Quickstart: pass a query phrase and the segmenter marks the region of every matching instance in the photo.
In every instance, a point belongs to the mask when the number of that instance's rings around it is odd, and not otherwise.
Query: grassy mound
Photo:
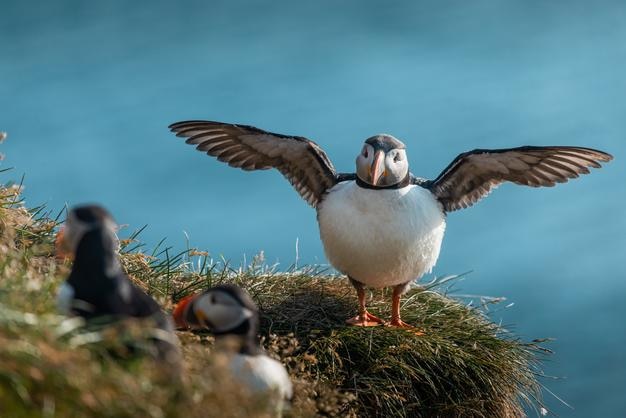
[[[158,248],[146,254],[134,235],[123,241],[122,258],[124,266],[138,284],[148,291],[167,309],[185,295],[224,282],[235,282],[248,290],[261,309],[263,343],[269,353],[285,363],[295,383],[295,396],[289,416],[523,417],[523,404],[537,405],[540,388],[537,382],[539,345],[520,342],[487,318],[481,309],[469,307],[435,290],[437,283],[411,290],[403,299],[403,318],[426,332],[423,336],[385,327],[363,328],[344,326],[344,320],[356,312],[356,294],[344,278],[325,275],[311,268],[278,273],[257,258],[246,268],[232,269],[222,262],[213,262],[207,254],[192,250],[172,255],[169,248]],[[87,330],[79,321],[55,315],[55,291],[69,271],[69,265],[53,258],[53,236],[56,225],[55,216],[40,209],[26,210],[20,202],[18,187],[1,187],[0,196],[0,416],[23,417],[235,417],[264,416],[263,400],[247,395],[225,372],[224,359],[212,353],[212,339],[208,334],[180,332],[184,358],[184,372],[180,381],[161,375],[150,359],[112,360],[105,349],[115,345],[120,337],[115,332]],[[367,304],[374,314],[389,317],[389,292],[375,291]]]

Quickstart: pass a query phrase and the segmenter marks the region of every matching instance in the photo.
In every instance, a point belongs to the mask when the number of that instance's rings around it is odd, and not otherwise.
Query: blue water
[[[596,147],[614,153],[616,160],[593,174],[553,189],[539,190],[506,185],[473,208],[451,214],[436,275],[473,271],[460,285],[460,293],[505,296],[513,306],[493,314],[524,338],[553,337],[555,354],[546,365],[546,373],[567,378],[543,383],[575,408],[571,410],[546,393],[548,406],[562,417],[626,417],[626,266],[626,218],[623,214],[626,187],[626,3],[617,1],[519,2],[377,2],[373,1],[319,2],[152,2],[4,1],[0,7],[0,128],[11,136],[0,148],[6,157],[2,167],[15,166],[1,181],[26,177],[26,199],[30,205],[45,203],[53,209],[88,201],[101,202],[132,229],[150,224],[143,237],[150,247],[166,236],[169,244],[183,249],[186,231],[193,245],[238,262],[263,250],[268,261],[293,264],[298,239],[300,263],[325,263],[314,213],[276,172],[245,173],[215,162],[173,137],[165,127],[178,120],[201,118],[251,124],[278,132],[307,136],[322,145],[340,171],[351,171],[363,139],[378,132],[388,132],[406,142],[413,173],[432,178],[459,153],[476,147],[495,148],[531,144],[564,144]]]

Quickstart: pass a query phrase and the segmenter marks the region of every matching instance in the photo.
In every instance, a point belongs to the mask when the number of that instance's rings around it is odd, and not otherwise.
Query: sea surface
[[[286,268],[293,264],[325,264],[314,212],[276,171],[241,172],[207,157],[168,133],[167,124],[184,119],[206,119],[249,124],[275,132],[305,136],[321,144],[339,171],[351,171],[364,138],[383,131],[405,141],[413,174],[433,179],[457,154],[475,148],[499,148],[523,145],[574,145],[594,147],[613,153],[615,161],[575,181],[546,190],[504,185],[471,209],[450,213],[442,253],[431,277],[470,272],[456,286],[458,294],[504,296],[508,299],[491,315],[524,339],[551,337],[554,353],[545,365],[546,374],[557,377],[542,382],[574,409],[570,409],[546,391],[546,406],[561,417],[626,417],[626,126],[626,3],[619,1],[393,1],[188,1],[184,2],[111,0],[104,2],[3,0],[0,6],[0,130],[10,133],[0,150],[5,156],[0,182],[19,181],[24,173],[28,205],[46,204],[52,211],[83,202],[100,202],[130,231],[148,225],[142,236],[149,249],[163,238],[174,248],[197,247],[237,264],[263,251],[266,260]]]

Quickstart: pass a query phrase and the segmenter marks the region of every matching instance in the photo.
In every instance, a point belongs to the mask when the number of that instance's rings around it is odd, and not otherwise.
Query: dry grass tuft
[[[541,392],[535,376],[539,373],[538,354],[544,351],[535,344],[522,343],[488,319],[480,309],[466,306],[433,290],[434,284],[428,289],[416,288],[407,293],[402,307],[405,319],[424,331],[426,335],[418,336],[408,331],[382,327],[369,328],[347,327],[344,322],[356,309],[355,292],[344,278],[306,274],[240,274],[227,278],[248,289],[262,311],[262,333],[278,344],[285,339],[295,339],[297,343],[288,354],[280,356],[294,378],[303,378],[312,385],[322,384],[334,391],[317,398],[314,390],[303,395],[310,401],[315,400],[317,413],[332,416],[517,417],[524,416],[524,403],[532,407]],[[389,317],[390,291],[375,291],[367,305],[374,314]],[[271,352],[278,352],[272,344],[267,344]],[[211,283],[224,279],[213,277]]]
[[[539,345],[523,343],[489,320],[481,309],[469,307],[435,290],[437,284],[411,290],[403,300],[403,318],[426,332],[423,337],[397,329],[345,327],[344,320],[356,311],[356,296],[347,281],[312,267],[280,273],[257,257],[245,268],[231,269],[226,263],[212,261],[206,253],[190,250],[174,254],[162,244],[148,254],[137,240],[138,231],[122,242],[122,263],[133,279],[168,309],[181,297],[224,282],[235,282],[248,290],[261,309],[262,341],[269,354],[285,363],[294,381],[295,395],[289,417],[329,416],[460,417],[522,417],[524,405],[537,406],[541,388],[537,382]],[[121,335],[117,330],[87,328],[81,322],[54,315],[56,290],[70,268],[52,256],[55,217],[39,208],[27,211],[19,200],[19,187],[0,187],[0,409],[0,416],[23,417],[266,417],[263,401],[243,392],[226,371],[224,358],[213,353],[211,336],[180,331],[184,361],[184,373],[180,380],[160,372],[150,357],[111,358],[120,342]],[[374,291],[368,305],[374,313],[388,318],[389,292]],[[141,328],[133,337],[142,339]]]

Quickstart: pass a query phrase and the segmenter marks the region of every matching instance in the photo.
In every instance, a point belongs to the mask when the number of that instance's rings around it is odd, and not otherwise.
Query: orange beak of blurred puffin
[[[57,234],[55,240],[55,249],[56,257],[61,260],[72,259],[73,255],[65,238],[65,227],[61,227],[61,228]]]
[[[185,318],[187,309],[190,303],[195,299],[196,295],[189,295],[179,301],[174,310],[172,314],[175,324],[176,328],[181,329],[186,329],[190,328],[190,327]]]
[[[381,177],[385,175],[384,170],[384,151],[377,151],[374,156],[374,158],[370,170],[371,184],[377,185]]]

